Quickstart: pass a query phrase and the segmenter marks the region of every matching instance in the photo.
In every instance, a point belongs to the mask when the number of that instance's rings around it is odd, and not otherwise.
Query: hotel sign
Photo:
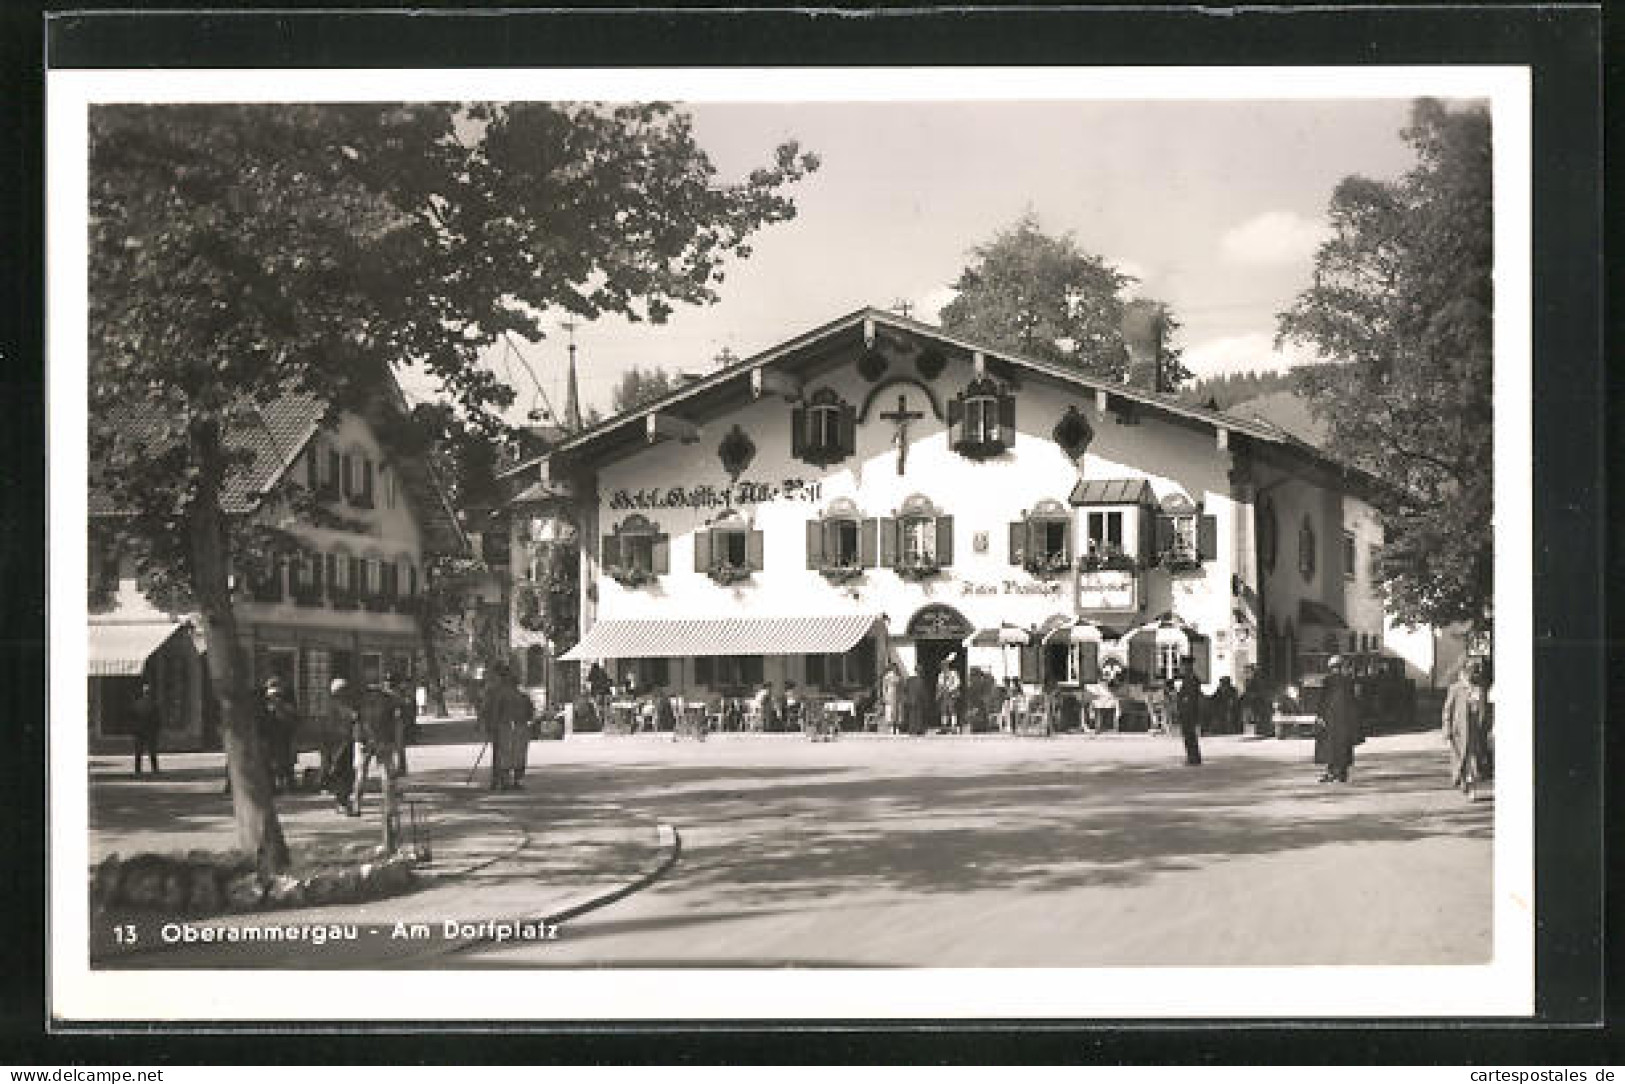
[[[1137,595],[1138,573],[1125,570],[1101,570],[1090,572],[1081,572],[1078,577],[1078,609],[1083,610],[1110,610],[1131,611],[1137,609]]]
[[[614,511],[681,508],[704,509],[728,508],[768,503],[782,500],[815,503],[822,500],[822,483],[798,478],[775,481],[741,481],[730,483],[614,490],[607,499],[607,507]]]

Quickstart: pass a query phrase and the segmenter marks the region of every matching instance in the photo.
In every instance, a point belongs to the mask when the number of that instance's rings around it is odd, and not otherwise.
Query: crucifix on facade
[[[923,418],[923,413],[908,410],[905,395],[899,394],[897,410],[890,412],[883,412],[878,416],[896,424],[896,432],[892,441],[898,450],[897,473],[901,476],[905,471],[908,444],[908,429],[911,421]]]

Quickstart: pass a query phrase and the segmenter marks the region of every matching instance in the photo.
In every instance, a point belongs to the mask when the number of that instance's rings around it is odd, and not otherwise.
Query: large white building
[[[786,681],[834,692],[869,686],[888,658],[931,681],[945,659],[1002,677],[1077,686],[1117,669],[1130,681],[1165,673],[1188,653],[1209,690],[1226,674],[1239,686],[1249,664],[1289,676],[1303,652],[1378,647],[1384,620],[1370,577],[1381,531],[1363,479],[1272,425],[1183,404],[1150,388],[1090,379],[1073,369],[985,347],[887,312],[869,309],[850,314],[572,437],[517,473],[571,492],[580,544],[580,642],[565,658],[639,672],[640,686],[720,694]]]

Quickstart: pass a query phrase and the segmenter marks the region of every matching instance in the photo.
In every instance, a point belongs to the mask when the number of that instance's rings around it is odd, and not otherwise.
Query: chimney
[[[1124,306],[1121,324],[1121,333],[1128,355],[1126,382],[1130,386],[1157,392],[1169,391],[1160,359],[1165,323],[1162,307],[1159,303],[1143,300],[1133,300]]]

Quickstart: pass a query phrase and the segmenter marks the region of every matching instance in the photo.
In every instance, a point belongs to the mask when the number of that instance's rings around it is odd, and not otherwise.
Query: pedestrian
[[[1212,732],[1229,734],[1239,731],[1240,727],[1238,717],[1240,695],[1228,675],[1220,677],[1215,691],[1208,699],[1208,716],[1212,723],[1209,728]]]
[[[755,695],[754,702],[754,710],[756,726],[761,732],[770,732],[776,729],[777,725],[773,690],[771,682],[764,681]]]
[[[905,729],[913,736],[924,735],[934,693],[923,677],[917,672],[907,676],[904,683]]]
[[[293,790],[296,764],[296,744],[298,720],[297,709],[281,678],[274,675],[267,681],[261,706],[260,727],[270,765],[274,792]]]
[[[902,720],[903,679],[896,661],[890,661],[881,682],[881,706],[882,726],[888,733],[898,733]]]
[[[1169,700],[1184,743],[1187,766],[1200,766],[1202,762],[1199,740],[1200,720],[1203,699],[1200,684],[1195,674],[1194,659],[1190,656],[1184,656],[1180,663],[1180,672],[1177,687]]]
[[[393,787],[398,763],[398,748],[402,732],[401,699],[386,687],[373,686],[366,689],[359,696],[356,708],[354,755],[355,771],[349,807],[346,811],[351,817],[360,816],[371,764],[376,761],[383,775],[382,785],[387,789]]]
[[[1256,736],[1264,736],[1271,712],[1270,702],[1265,682],[1256,665],[1247,665],[1240,705],[1243,730],[1250,730]]]
[[[599,662],[594,662],[587,673],[585,684],[599,718],[608,718],[609,702],[613,686],[608,674]]]
[[[657,734],[670,729],[674,742],[677,737],[676,719],[678,711],[674,708],[673,697],[665,688],[657,688],[655,692],[654,707],[654,729]]]
[[[961,708],[960,699],[962,684],[955,665],[957,654],[949,654],[941,664],[936,685],[936,701],[940,724],[945,731],[951,733],[958,732],[960,728]]]
[[[150,683],[143,682],[139,694],[130,709],[130,727],[134,742],[134,774],[139,777],[142,773],[143,754],[150,760],[152,775],[159,775],[158,751],[161,720],[157,702]]]
[[[337,809],[344,813],[350,813],[354,788],[356,756],[357,698],[348,681],[341,677],[333,680],[330,686],[330,703],[326,718],[321,751],[323,785],[332,793]]]
[[[514,684],[510,672],[504,664],[492,666],[486,689],[481,699],[479,718],[491,744],[491,790],[518,789],[528,759],[529,723],[534,709],[530,701]]]
[[[404,777],[408,772],[406,748],[415,741],[418,712],[416,700],[410,693],[403,677],[397,674],[390,674],[387,679],[386,687],[396,701],[400,728],[395,745],[395,772]]]
[[[792,680],[785,680],[779,701],[778,712],[783,728],[787,731],[793,728],[799,728],[802,722],[800,697],[796,690],[796,683]]]
[[[429,703],[429,692],[427,686],[421,682],[416,685],[414,696],[416,712],[415,718],[420,719],[427,714]]]
[[[1482,765],[1481,747],[1488,711],[1488,700],[1475,660],[1464,661],[1448,689],[1442,715],[1443,730],[1451,748],[1452,786],[1468,792],[1478,779]]]
[[[1345,671],[1343,658],[1333,655],[1327,662],[1327,671],[1321,700],[1320,721],[1324,728],[1326,768],[1319,782],[1348,782],[1350,769],[1354,760],[1354,747],[1360,740],[1358,710],[1351,679]]]

